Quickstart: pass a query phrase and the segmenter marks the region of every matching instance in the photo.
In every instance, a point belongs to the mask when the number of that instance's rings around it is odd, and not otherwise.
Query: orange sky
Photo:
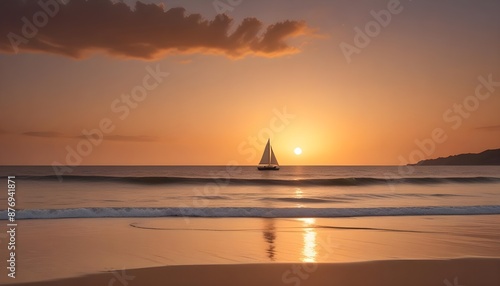
[[[210,1],[162,1],[166,7],[144,6],[141,13],[110,5],[110,15],[100,14],[86,23],[88,27],[78,27],[64,7],[26,43],[20,43],[15,54],[7,37],[0,41],[0,164],[44,164],[76,162],[80,164],[226,164],[230,162],[247,165],[257,164],[269,135],[280,164],[336,165],[399,164],[423,154],[428,158],[500,148],[500,22],[498,1],[467,2],[445,1],[400,1],[398,11],[393,1],[287,1],[245,1],[225,12],[233,20],[222,35],[213,21],[217,13]],[[356,27],[363,29],[374,20],[373,15],[389,8],[396,9],[386,27],[379,26],[379,31],[348,60],[340,47],[343,42],[355,47]],[[38,7],[11,7],[4,2],[0,14],[3,34],[14,33],[22,35],[22,22],[13,15],[31,15]],[[92,145],[81,131],[97,129],[103,119],[114,127],[100,142]],[[131,17],[129,26],[114,30],[110,21],[100,21],[108,17]],[[128,106],[122,96],[147,91],[141,102],[134,100]],[[185,7],[184,18],[163,12],[178,6]],[[158,83],[151,74],[156,69],[167,74]],[[167,17],[178,17],[173,28],[161,22]],[[442,129],[441,140],[430,139],[436,127]],[[206,23],[188,20],[193,13],[199,13]],[[293,149],[299,145],[303,150],[303,155],[294,156]],[[176,32],[176,27],[184,27],[192,32]],[[93,10],[80,0],[81,9]],[[98,29],[104,32],[102,39],[96,36]],[[245,18],[255,19],[242,26]],[[415,140],[426,143],[420,148]],[[237,30],[244,35],[236,39]]]

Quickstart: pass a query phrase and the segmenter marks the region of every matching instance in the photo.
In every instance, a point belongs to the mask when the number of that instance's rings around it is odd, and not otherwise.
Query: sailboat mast
[[[269,150],[268,148],[268,165],[271,165],[271,148],[270,139],[267,140],[269,140],[268,144],[269,142],[268,146]]]

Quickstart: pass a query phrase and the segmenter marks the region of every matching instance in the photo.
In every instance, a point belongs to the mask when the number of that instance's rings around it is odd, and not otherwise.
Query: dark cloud
[[[105,140],[121,141],[140,142],[148,142],[159,141],[159,138],[151,136],[135,136],[115,135],[111,135],[109,136],[105,136]]]
[[[104,140],[116,141],[139,142],[148,142],[159,141],[159,137],[147,136],[139,136],[117,135],[104,136]],[[29,131],[21,134],[28,136],[36,137],[53,138],[58,138],[87,139],[87,137],[83,135],[75,136],[67,135],[62,133],[56,132],[50,132]]]
[[[229,31],[234,24],[232,19],[225,15],[219,15],[211,20],[206,20],[199,14],[187,14],[184,8],[173,8],[165,11],[163,6],[138,2],[133,9],[121,2],[114,3],[110,0],[66,0],[67,4],[57,4],[56,0],[0,0],[0,51],[5,53],[24,52],[37,52],[63,55],[75,58],[81,58],[96,52],[102,52],[109,55],[145,59],[156,59],[171,53],[201,53],[222,54],[234,58],[242,57],[246,55],[255,55],[271,57],[298,52],[298,49],[287,44],[286,39],[310,33],[306,25],[303,21],[285,21],[266,26],[256,18],[245,18],[230,34]],[[36,32],[24,28],[26,19],[31,23],[39,24],[40,28],[35,26]],[[46,11],[38,3],[48,3]],[[12,42],[17,43],[14,49]]]
[[[64,135],[64,134],[56,132],[46,132],[28,131],[30,132],[26,132],[22,133],[23,135],[37,137],[55,138],[60,137],[68,137]]]
[[[493,131],[500,131],[500,125],[495,125],[491,126],[485,126],[477,127],[476,129],[480,130]]]
[[[108,136],[104,136],[104,140],[116,141],[135,142],[148,142],[159,141],[159,137],[147,136],[140,136],[116,135],[106,135]],[[77,138],[82,139],[87,139],[87,137],[83,135],[77,137]]]

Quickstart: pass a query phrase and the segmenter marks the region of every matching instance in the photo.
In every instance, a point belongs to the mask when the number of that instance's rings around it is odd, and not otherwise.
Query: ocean
[[[110,217],[314,217],[398,216],[411,215],[449,215],[500,214],[500,166],[462,166],[458,167],[424,166],[283,166],[280,171],[258,171],[255,167],[215,166],[88,166],[76,167],[70,175],[57,176],[51,167],[0,167],[0,176],[16,175],[18,219],[93,218]],[[6,191],[0,194],[0,205],[6,206]],[[0,212],[0,218],[6,219],[6,208]]]
[[[403,259],[431,259],[473,257],[500,257],[500,224],[500,166],[284,166],[278,171],[259,171],[253,166],[82,166],[59,178],[50,166],[2,166],[0,170],[0,180],[5,187],[0,194],[0,256],[7,258],[8,254],[4,242],[8,213],[7,176],[15,176],[16,251],[18,277],[15,282],[26,282],[65,278],[120,269],[144,268],[169,265],[192,265],[289,262],[342,262]],[[0,282],[7,282],[2,274]]]

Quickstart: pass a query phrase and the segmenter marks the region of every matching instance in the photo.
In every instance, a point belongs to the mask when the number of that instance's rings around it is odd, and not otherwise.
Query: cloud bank
[[[494,125],[492,126],[481,126],[476,128],[476,129],[490,131],[500,131],[500,125]]]
[[[61,55],[79,59],[98,52],[113,56],[150,60],[160,58],[169,54],[190,53],[222,54],[232,58],[239,58],[250,55],[273,57],[296,53],[298,49],[285,42],[290,38],[311,33],[304,21],[289,20],[272,24],[266,27],[262,22],[255,18],[246,18],[230,33],[235,22],[225,14],[218,15],[212,20],[205,19],[199,14],[187,14],[184,8],[172,8],[165,11],[163,5],[147,4],[138,1],[133,9],[122,2],[114,3],[110,0],[0,0],[0,53],[47,53]]]
[[[161,140],[157,137],[151,136],[136,135],[138,136],[132,135],[107,135],[102,138],[105,140],[115,141],[130,142],[153,142]],[[27,136],[33,137],[52,138],[59,138],[82,139],[87,139],[87,137],[83,135],[75,136],[71,135],[67,135],[59,132],[45,131],[28,131],[20,134]]]
[[[43,131],[27,131],[29,132],[24,132],[21,134],[28,136],[36,137],[53,138],[57,138],[68,137],[63,134],[58,132],[54,132],[48,131],[47,132]]]

